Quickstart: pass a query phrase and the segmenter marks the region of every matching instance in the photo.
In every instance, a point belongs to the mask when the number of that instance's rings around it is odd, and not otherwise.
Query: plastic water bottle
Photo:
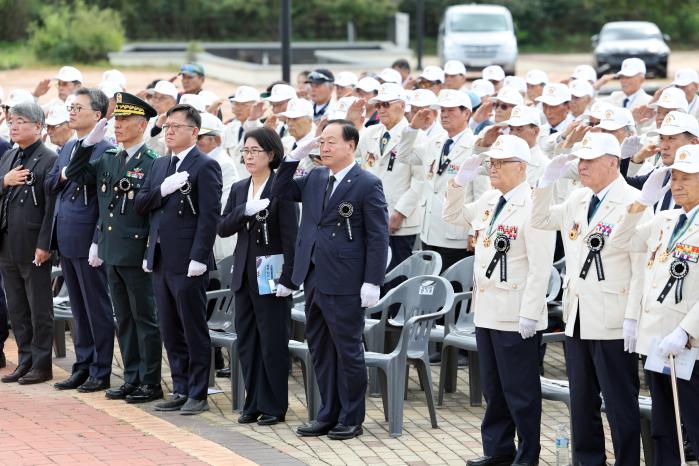
[[[569,431],[567,426],[562,424],[558,424],[556,432],[556,466],[566,466],[570,465],[569,452],[570,454],[569,439]]]

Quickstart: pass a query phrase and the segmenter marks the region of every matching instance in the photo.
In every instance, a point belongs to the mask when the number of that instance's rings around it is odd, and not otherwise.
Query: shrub
[[[124,42],[124,31],[120,14],[112,9],[102,9],[94,5],[86,6],[83,0],[79,0],[70,6],[63,4],[44,6],[39,20],[30,26],[30,45],[38,59],[57,64],[72,63],[89,63],[106,59],[108,52],[120,50]]]

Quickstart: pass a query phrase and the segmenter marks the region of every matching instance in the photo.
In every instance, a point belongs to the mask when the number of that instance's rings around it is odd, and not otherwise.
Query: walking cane
[[[681,466],[687,466],[685,458],[682,436],[680,414],[679,410],[677,386],[677,380],[675,370],[675,362],[674,355],[670,354],[671,383],[673,396],[673,400],[676,423],[679,453],[680,454]]]

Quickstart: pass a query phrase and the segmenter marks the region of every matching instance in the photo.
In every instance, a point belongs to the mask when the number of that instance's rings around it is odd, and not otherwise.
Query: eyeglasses
[[[47,125],[46,128],[47,131],[51,131],[56,130],[63,126],[67,124],[69,122],[64,122],[54,125]]]
[[[161,129],[165,132],[169,131],[171,129],[174,131],[178,131],[179,129],[187,127],[191,128],[195,127],[191,125],[171,124],[164,124]]]
[[[246,148],[242,148],[241,150],[240,148],[240,153],[243,157],[247,157],[250,156],[254,158],[260,157],[263,153],[264,154],[268,152],[260,148],[254,148],[250,149]]]
[[[494,168],[498,170],[502,168],[503,164],[510,163],[521,163],[521,161],[519,160],[487,160],[486,162],[485,160],[485,165],[486,169],[490,170],[490,169]]]
[[[416,84],[418,88],[422,89],[434,87],[440,84],[440,82],[436,81],[431,81],[424,79],[420,79]]]
[[[17,121],[8,121],[7,124],[8,127],[18,126],[26,124],[34,124],[34,122],[33,122],[21,120]]]
[[[76,113],[76,114],[80,113],[80,111],[84,109],[93,111],[95,111],[90,108],[81,106],[73,105],[69,106],[66,106],[67,111],[70,113]]]
[[[386,109],[390,108],[390,106],[394,103],[399,101],[397,100],[390,100],[392,101],[380,102],[376,103],[376,107],[378,108],[382,108]]]

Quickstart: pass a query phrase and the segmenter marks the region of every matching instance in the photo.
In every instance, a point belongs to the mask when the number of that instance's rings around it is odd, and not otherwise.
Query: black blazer
[[[155,160],[143,186],[135,198],[135,210],[143,215],[150,214],[149,242],[146,253],[148,267],[152,270],[154,266],[155,246],[160,238],[161,258],[163,268],[179,274],[187,274],[190,259],[206,264],[211,271],[214,267],[213,248],[221,207],[222,174],[219,163],[207,155],[199,151],[195,145],[181,163],[178,172],[187,171],[192,186],[190,196],[196,213],[192,213],[186,198],[179,190],[163,198],[159,188],[166,176],[171,159],[170,157],[161,157]]]
[[[296,289],[291,280],[295,250],[295,245],[298,229],[297,208],[293,202],[273,198],[268,207],[269,215],[266,221],[269,239],[269,245],[265,246],[264,241],[262,223],[257,221],[255,216],[245,216],[245,209],[251,178],[249,177],[233,184],[226,206],[218,226],[218,233],[222,238],[238,234],[236,246],[231,286],[231,290],[238,291],[242,285],[243,273],[248,270],[248,279],[253,279],[255,268],[254,259],[258,256],[280,254],[284,254],[284,263],[280,283],[290,289]],[[266,184],[260,197],[268,199],[275,176],[274,171]]]
[[[20,263],[31,263],[35,257],[35,250],[38,248],[46,251],[50,250],[54,205],[55,197],[48,191],[44,189],[44,181],[57,160],[57,154],[42,143],[40,143],[24,161],[23,166],[35,175],[34,189],[38,206],[34,205],[31,188],[25,185],[12,188],[3,188],[0,182],[0,202],[4,200],[6,196],[10,196],[7,212],[8,218],[8,229],[5,238],[9,243],[9,247],[3,247],[0,256],[2,260]],[[7,151],[0,161],[0,178],[4,177],[10,170],[19,148],[15,148]]]

